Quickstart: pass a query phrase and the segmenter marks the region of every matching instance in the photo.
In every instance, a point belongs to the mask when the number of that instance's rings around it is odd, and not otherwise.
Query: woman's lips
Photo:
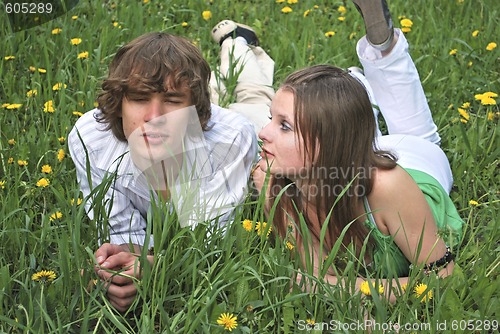
[[[260,156],[265,159],[269,159],[273,157],[274,157],[274,155],[266,150],[264,149],[260,152]]]

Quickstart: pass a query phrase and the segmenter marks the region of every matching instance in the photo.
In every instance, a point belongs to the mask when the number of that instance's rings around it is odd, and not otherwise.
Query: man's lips
[[[152,144],[152,145],[164,143],[167,139],[169,137],[165,134],[160,133],[156,132],[146,132],[141,135],[147,143]]]

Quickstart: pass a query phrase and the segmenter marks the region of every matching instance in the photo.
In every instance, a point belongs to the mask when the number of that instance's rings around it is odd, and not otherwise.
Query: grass
[[[291,251],[280,240],[243,229],[241,220],[265,221],[259,206],[249,199],[225,234],[206,225],[193,229],[181,229],[167,207],[155,204],[148,219],[159,250],[156,266],[145,269],[136,304],[128,314],[119,314],[105,301],[101,285],[93,286],[92,255],[97,246],[97,235],[106,223],[105,209],[96,207],[99,214],[92,222],[86,217],[71,158],[67,156],[66,137],[79,115],[93,108],[100,81],[105,76],[108,63],[119,46],[148,31],[164,30],[188,37],[198,45],[213,68],[218,64],[218,46],[211,40],[210,29],[220,20],[228,18],[254,26],[264,47],[276,62],[275,75],[276,86],[290,71],[309,65],[328,62],[343,67],[358,65],[355,53],[356,39],[364,34],[362,20],[351,3],[331,2],[327,5],[305,0],[290,4],[267,0],[245,1],[126,1],[82,1],[66,15],[28,30],[12,33],[1,10],[0,78],[0,312],[0,332],[13,333],[149,333],[153,332],[214,333],[225,331],[216,321],[222,312],[237,315],[236,333],[268,333],[321,332],[322,325],[334,332],[360,332],[367,315],[380,325],[372,333],[382,332],[381,324],[399,323],[422,327],[405,328],[399,332],[460,333],[491,333],[499,318],[500,264],[499,188],[498,104],[482,105],[474,96],[488,91],[500,93],[499,48],[487,50],[489,42],[498,42],[499,10],[494,0],[420,2],[389,1],[396,27],[403,16],[413,20],[413,25],[407,37],[432,110],[454,173],[455,183],[451,196],[466,223],[464,236],[457,253],[455,274],[444,280],[413,273],[413,282],[426,283],[434,298],[422,302],[414,296],[411,286],[391,305],[376,294],[366,298],[348,288],[333,288],[317,280],[318,294],[289,290],[289,282],[298,266]],[[42,270],[55,271],[56,280],[34,281],[32,275]],[[343,275],[352,283],[357,262],[348,258]],[[457,110],[466,102],[470,103],[464,119]],[[36,186],[42,177],[50,181],[47,187]],[[48,101],[52,101],[54,112],[44,112]],[[294,10],[286,15],[280,11],[287,5]],[[338,12],[340,4],[348,8],[344,16]],[[202,11],[211,11],[212,17],[205,21]],[[82,38],[81,44],[71,45],[71,38]],[[51,165],[52,173],[42,172],[43,165]],[[82,52],[88,52],[88,59],[77,59]],[[57,91],[52,88],[58,83],[66,84]],[[325,37],[327,31],[335,31],[335,36]],[[37,95],[27,96],[29,90],[37,90]],[[18,161],[27,161],[27,166],[19,166]]]

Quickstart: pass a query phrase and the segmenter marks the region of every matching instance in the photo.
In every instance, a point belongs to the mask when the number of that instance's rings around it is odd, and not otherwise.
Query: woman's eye
[[[285,122],[282,122],[280,125],[280,129],[284,131],[290,131],[292,130],[290,126]]]

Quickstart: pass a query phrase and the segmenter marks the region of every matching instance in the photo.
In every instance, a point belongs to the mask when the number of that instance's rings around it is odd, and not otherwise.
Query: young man
[[[148,33],[137,38],[118,50],[109,67],[109,74],[102,84],[102,91],[97,100],[99,107],[83,115],[76,123],[68,138],[69,147],[90,219],[101,219],[96,211],[97,200],[104,205],[109,234],[100,236],[103,243],[96,252],[96,260],[100,267],[95,269],[102,280],[108,281],[107,294],[109,300],[119,311],[125,311],[135,298],[136,288],[131,279],[106,272],[103,268],[118,269],[129,268],[122,273],[138,277],[135,266],[141,247],[153,247],[152,238],[146,240],[146,228],[147,214],[152,202],[171,202],[182,226],[192,226],[200,222],[223,224],[230,218],[235,208],[246,196],[248,179],[257,151],[256,133],[260,130],[259,125],[267,117],[268,104],[274,92],[272,88],[272,60],[266,59],[267,69],[262,71],[261,79],[256,79],[252,66],[259,66],[258,59],[268,57],[262,49],[256,46],[257,39],[253,31],[225,20],[223,25],[214,28],[213,37],[222,44],[220,75],[228,75],[230,60],[234,59],[238,64],[239,77],[236,89],[236,103],[230,106],[231,111],[211,104],[210,99],[224,93],[225,87],[212,77],[213,90],[209,88],[211,72],[200,52],[191,42],[183,38],[164,33]],[[256,127],[238,112],[249,115],[259,115]],[[253,43],[249,46],[246,38],[239,37],[243,34]]]

